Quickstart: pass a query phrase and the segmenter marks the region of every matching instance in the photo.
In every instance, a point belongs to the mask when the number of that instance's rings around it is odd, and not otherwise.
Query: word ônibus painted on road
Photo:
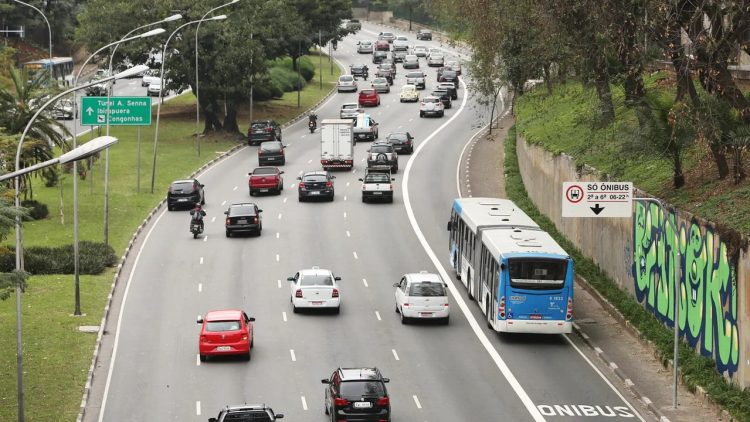
[[[576,405],[537,405],[537,408],[543,416],[566,416],[589,417],[602,417],[635,418],[635,414],[626,406]]]

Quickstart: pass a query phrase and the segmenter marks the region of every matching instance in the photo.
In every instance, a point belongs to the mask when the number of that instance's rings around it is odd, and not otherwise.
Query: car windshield
[[[386,84],[387,82],[387,80],[383,78],[375,78],[372,83],[375,84]]]
[[[171,189],[174,190],[192,190],[193,188],[193,183],[191,182],[176,182],[171,185]]]
[[[364,181],[367,183],[386,183],[390,182],[390,180],[387,174],[383,173],[371,173],[366,176]]]
[[[306,182],[326,182],[327,180],[326,176],[322,175],[308,175],[303,177],[303,181]]]
[[[354,397],[359,398],[369,396],[383,396],[385,393],[383,384],[379,381],[361,380],[356,381],[348,381],[340,383],[340,395],[346,397]]]
[[[250,205],[243,205],[239,206],[234,206],[230,207],[229,212],[229,216],[235,216],[239,215],[244,216],[251,215],[255,215],[255,208]]]
[[[239,320],[231,320],[229,321],[208,321],[206,324],[206,331],[211,332],[234,331],[239,330],[241,325]]]
[[[281,143],[279,142],[265,142],[261,144],[260,149],[264,151],[279,151],[281,148]]]
[[[377,146],[373,146],[371,149],[371,153],[391,153],[392,151],[392,147],[388,145],[381,145]]]
[[[350,82],[354,79],[353,78],[352,76],[341,76],[339,79],[339,81],[344,82]]]
[[[253,175],[263,175],[276,174],[277,172],[276,168],[269,167],[267,168],[258,168],[253,171]]]
[[[444,70],[443,72],[443,76],[452,76],[452,77],[456,76],[456,71],[452,70]]]
[[[301,279],[299,284],[302,286],[333,286],[333,280],[331,276],[326,274],[314,274],[312,275],[304,275]]]
[[[380,68],[383,69],[391,69],[391,64],[389,63],[384,63],[380,65]]]
[[[409,296],[429,297],[433,297],[446,296],[444,287],[441,283],[431,282],[416,282],[410,284],[409,289]]]

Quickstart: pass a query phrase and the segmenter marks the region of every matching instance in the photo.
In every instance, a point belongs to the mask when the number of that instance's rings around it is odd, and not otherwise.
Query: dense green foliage
[[[24,249],[24,266],[26,271],[32,275],[51,274],[74,274],[74,252],[72,243],[64,246],[54,247],[30,247]],[[107,268],[116,264],[118,258],[111,246],[96,242],[83,241],[79,243],[79,274],[100,274]],[[0,272],[12,272],[15,267],[15,248],[2,248],[0,252]]]

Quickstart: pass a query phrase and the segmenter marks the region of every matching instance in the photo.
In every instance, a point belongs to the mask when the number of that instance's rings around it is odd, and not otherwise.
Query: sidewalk
[[[672,409],[672,370],[666,368],[657,360],[651,347],[615,317],[616,313],[605,301],[600,299],[597,293],[581,280],[575,285],[575,305],[574,312],[576,323],[574,334],[576,343],[584,342],[588,348],[585,352],[598,367],[626,397],[635,397],[640,403],[640,407],[648,408],[652,415],[644,412],[643,417],[663,422],[670,421],[702,422],[707,421],[730,421],[718,412],[716,407],[690,392],[680,385],[678,392],[678,409]],[[461,188],[463,196],[486,197],[505,197],[503,144],[509,128],[515,123],[512,115],[507,115],[498,122],[490,138],[485,132],[474,138],[462,157]]]

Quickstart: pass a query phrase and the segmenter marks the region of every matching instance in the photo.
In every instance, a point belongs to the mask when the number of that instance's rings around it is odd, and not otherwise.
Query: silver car
[[[352,75],[341,75],[338,80],[337,85],[337,92],[357,92],[358,88],[356,81]]]
[[[389,42],[389,43],[393,43],[395,36],[392,32],[381,32],[378,37],[379,40],[385,40]]]
[[[389,93],[390,91],[390,85],[387,79],[379,77],[372,80],[372,88],[374,88],[376,92],[381,93]]]
[[[419,60],[418,56],[414,55],[407,55],[404,57],[403,64],[403,68],[406,69],[419,69]]]
[[[373,43],[369,41],[359,41],[358,44],[357,48],[357,52],[361,54],[371,54],[373,51]]]
[[[340,110],[340,119],[356,119],[358,115],[363,110],[359,106],[359,104],[355,102],[351,103],[347,103],[343,104]]]
[[[416,55],[418,57],[426,57],[428,53],[428,51],[427,47],[423,46],[415,46],[412,50],[412,54]]]
[[[418,70],[419,71],[411,71],[406,74],[406,82],[407,84],[416,86],[417,89],[425,89],[426,87],[425,76],[423,72]]]
[[[444,55],[441,53],[431,53],[427,59],[427,65],[431,67],[440,67],[444,66]]]

